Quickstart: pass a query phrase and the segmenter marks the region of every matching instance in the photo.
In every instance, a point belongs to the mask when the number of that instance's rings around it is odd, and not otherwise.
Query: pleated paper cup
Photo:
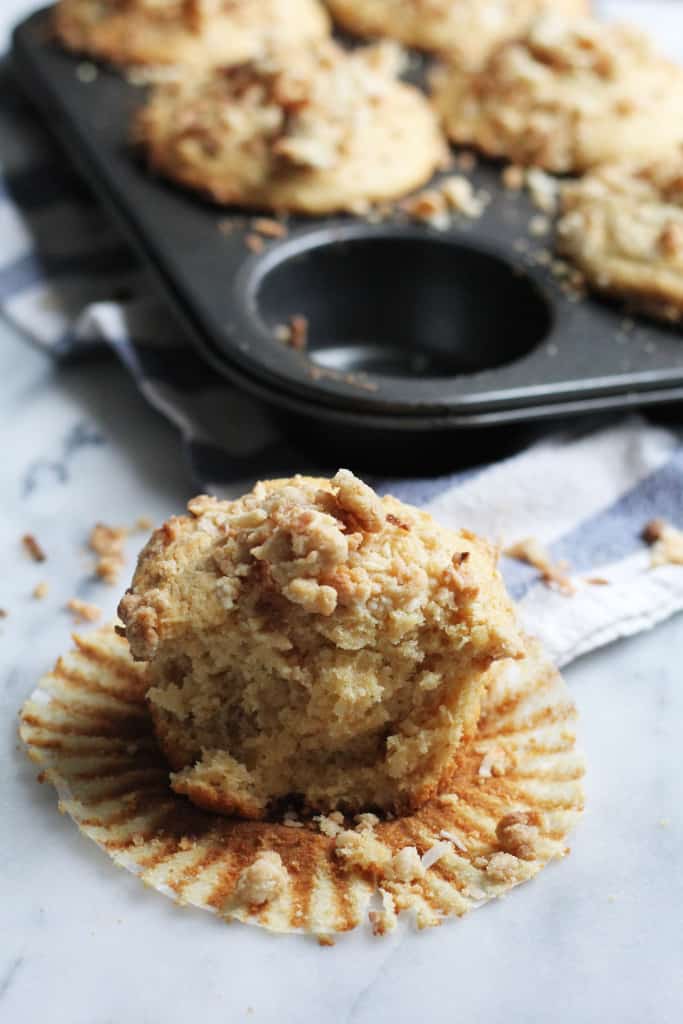
[[[117,864],[137,874],[142,881],[179,902],[274,931],[311,933],[323,939],[367,922],[377,935],[392,929],[403,912],[423,928],[463,914],[536,875],[549,861],[567,854],[567,838],[583,807],[583,763],[575,747],[575,708],[563,680],[534,641],[529,641],[525,660],[501,663],[492,668],[477,735],[463,745],[448,789],[409,817],[377,819],[371,816],[342,820],[340,814],[306,821],[291,813],[267,823],[228,819],[199,810],[170,789],[168,767],[157,747],[145,700],[145,667],[132,662],[126,642],[111,627],[75,637],[76,646],[41,682],[22,710],[20,732],[29,754],[58,792],[60,809],[68,813],[85,836],[97,843]]]

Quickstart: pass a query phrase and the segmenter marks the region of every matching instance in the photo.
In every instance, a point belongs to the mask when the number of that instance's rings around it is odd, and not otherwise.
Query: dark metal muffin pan
[[[368,224],[360,218],[290,218],[287,237],[267,242],[262,253],[251,252],[245,241],[253,218],[216,207],[149,174],[129,142],[130,120],[146,94],[112,71],[100,68],[96,80],[86,84],[76,75],[79,60],[61,51],[50,38],[48,10],[31,17],[14,32],[13,64],[20,81],[87,180],[155,273],[163,292],[189,328],[191,337],[219,373],[269,403],[306,421],[315,420],[369,435],[472,428],[676,401],[683,399],[683,335],[644,319],[628,319],[623,308],[592,298],[571,302],[547,265],[553,239],[529,236],[529,224],[538,213],[525,194],[502,188],[499,166],[481,162],[469,176],[477,189],[487,189],[492,199],[481,219],[458,217],[446,232],[405,223]],[[308,351],[297,352],[277,339],[277,326],[300,314],[310,323]]]

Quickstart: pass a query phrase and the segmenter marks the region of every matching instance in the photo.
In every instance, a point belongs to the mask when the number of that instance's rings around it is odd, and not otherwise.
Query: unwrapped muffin
[[[419,807],[447,780],[461,739],[475,728],[487,669],[496,660],[523,655],[512,605],[496,569],[496,550],[468,532],[443,529],[427,514],[389,497],[382,498],[344,469],[331,480],[302,478],[257,484],[252,492],[232,503],[201,496],[189,503],[190,516],[172,519],[156,532],[141,554],[131,588],[119,608],[133,656],[149,663],[149,701],[157,736],[173,770],[172,787],[199,805],[224,813],[262,819],[277,802],[297,800],[308,810],[353,812],[375,808],[400,812]]]

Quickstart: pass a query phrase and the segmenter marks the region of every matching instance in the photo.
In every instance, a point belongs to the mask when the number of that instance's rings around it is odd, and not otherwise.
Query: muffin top
[[[536,15],[551,8],[569,15],[582,15],[588,12],[589,0],[428,0],[328,0],[328,5],[334,17],[351,32],[370,37],[389,36],[406,45],[429,51],[447,54],[462,67],[475,67],[481,64],[498,44],[519,34]]]
[[[518,164],[540,166],[555,172],[581,171],[608,160],[651,159],[672,151],[683,139],[683,70],[656,53],[647,37],[631,26],[604,23],[588,18],[572,20],[555,13],[537,18],[523,35],[498,47],[482,70],[468,74],[457,67],[442,69],[435,78],[435,102],[454,141],[476,145],[489,155],[506,157]]]
[[[329,34],[329,18],[321,0],[59,0],[54,14],[56,34],[66,48],[122,65],[177,65],[201,67],[243,61],[262,53],[267,45],[313,42]]]
[[[683,318],[683,146],[668,159],[645,164],[623,163],[603,165],[579,180],[568,183],[562,190],[562,214],[557,227],[558,250],[575,263],[594,289],[624,298],[651,315],[670,322],[680,322]]]
[[[314,47],[276,48],[267,55],[233,68],[218,70],[160,86],[138,117],[135,134],[145,149],[152,168],[223,203],[313,213],[356,208],[357,204],[404,194],[428,179],[445,156],[445,145],[435,116],[420,91],[397,80],[403,57],[394,44],[380,44],[348,53],[329,40]]]

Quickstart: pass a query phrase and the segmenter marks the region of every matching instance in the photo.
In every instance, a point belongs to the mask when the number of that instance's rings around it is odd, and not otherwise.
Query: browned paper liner
[[[144,669],[131,661],[126,642],[108,628],[75,638],[76,646],[42,681],[22,711],[20,733],[31,758],[43,768],[42,776],[57,788],[61,809],[118,864],[139,875],[143,881],[176,900],[279,932],[303,931],[323,936],[352,929],[368,917],[378,934],[392,928],[400,911],[413,911],[419,927],[439,924],[447,915],[460,915],[535,875],[548,861],[566,854],[566,838],[582,808],[582,760],[575,750],[575,708],[561,677],[532,640],[526,660],[493,668],[477,736],[463,747],[449,790],[409,817],[380,821],[369,832],[348,820],[341,835],[323,835],[317,822],[250,822],[226,819],[199,810],[169,790],[167,767],[156,746],[144,698]],[[267,850],[278,853],[283,869],[273,897],[260,905],[245,903],[244,871]],[[406,847],[415,847],[423,862],[414,854],[395,856]],[[340,827],[327,819],[322,826],[332,833]]]

